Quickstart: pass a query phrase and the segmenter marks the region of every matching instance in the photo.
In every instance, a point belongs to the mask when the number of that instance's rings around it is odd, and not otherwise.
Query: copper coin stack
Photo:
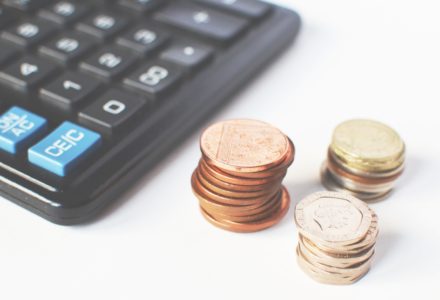
[[[276,128],[264,122],[251,120],[231,120],[212,125],[203,132],[200,141],[202,157],[192,176],[192,189],[198,199],[203,216],[211,223],[220,228],[235,232],[254,232],[266,229],[278,223],[286,214],[290,205],[290,197],[288,191],[282,186],[282,182],[287,172],[288,167],[294,162],[295,147],[288,137]]]
[[[405,145],[396,131],[386,125],[375,121],[358,119],[360,120],[350,120],[339,125],[334,131],[332,142],[329,148],[327,160],[324,164],[321,173],[321,178],[324,185],[330,190],[347,192],[360,199],[366,201],[376,201],[381,200],[389,196],[394,187],[396,180],[403,174],[405,163]]]
[[[326,192],[320,192],[311,195],[299,203],[295,210],[295,219],[299,232],[299,243],[297,249],[298,262],[303,271],[320,283],[344,285],[353,283],[359,280],[369,271],[375,252],[375,246],[379,230],[377,215],[362,201],[346,193]]]

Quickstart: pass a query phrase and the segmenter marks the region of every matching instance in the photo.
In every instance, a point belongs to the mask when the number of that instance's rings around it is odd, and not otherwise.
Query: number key
[[[79,122],[82,124],[107,136],[121,133],[125,129],[134,121],[135,115],[139,113],[146,104],[145,100],[137,96],[115,89],[111,89],[96,101],[80,112],[79,117]]]
[[[40,46],[39,53],[43,55],[56,60],[66,65],[76,61],[83,56],[90,50],[92,49],[95,44],[92,39],[77,32],[69,32],[61,35],[44,45]]]
[[[156,61],[141,68],[124,80],[124,84],[128,87],[135,89],[144,93],[153,99],[155,99],[172,88],[180,79],[182,75],[180,69],[162,61]]]
[[[135,63],[136,59],[131,53],[119,48],[120,47],[113,46],[109,47],[106,47],[101,50],[81,63],[80,68],[85,71],[90,73],[104,78],[108,80],[112,79],[119,76]]]
[[[44,9],[39,12],[39,16],[46,19],[61,25],[67,25],[72,23],[76,21],[82,17],[87,13],[89,9],[88,5],[72,1],[59,1]]]
[[[55,65],[49,61],[34,57],[24,57],[15,63],[9,66],[5,70],[0,71],[0,81],[1,81],[11,86],[12,88],[24,91],[29,91],[33,89],[45,80],[56,72],[56,65]]]
[[[103,40],[112,37],[123,29],[128,25],[128,19],[119,14],[113,13],[99,13],[91,16],[84,21],[80,23],[76,26],[77,30],[81,31],[96,37]]]
[[[44,21],[40,19],[32,19],[30,20],[22,21],[17,25],[2,32],[1,37],[5,40],[13,43],[21,47],[31,47],[49,37],[55,30],[55,29],[51,23]]]
[[[62,75],[62,76],[40,90],[40,97],[45,104],[61,111],[62,112],[72,113],[80,104],[88,100],[96,93],[100,86],[100,81],[85,75],[73,72],[69,72]]]
[[[117,39],[117,44],[145,55],[158,48],[164,44],[168,40],[169,36],[168,34],[162,31],[157,29],[150,25],[140,25],[130,30]]]

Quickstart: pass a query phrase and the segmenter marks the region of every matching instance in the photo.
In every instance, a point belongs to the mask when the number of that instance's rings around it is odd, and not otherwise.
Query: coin
[[[367,233],[372,221],[372,216],[371,212],[363,202],[347,194],[331,192],[319,192],[311,195],[306,198],[297,205],[295,211],[295,220],[302,235],[309,237],[313,240],[317,240],[323,243],[337,243],[352,244],[362,239]]]
[[[268,219],[256,222],[246,223],[234,222],[227,220],[218,220],[213,217],[207,212],[202,208],[201,211],[204,217],[212,224],[219,228],[239,233],[248,233],[260,231],[271,227],[280,222],[286,214],[289,209],[290,205],[290,198],[289,194],[285,188],[283,188],[281,196],[281,205],[277,212]]]
[[[252,232],[262,230],[272,226],[279,222],[289,209],[290,197],[286,189],[282,187],[282,182],[295,157],[295,147],[291,140],[279,130],[264,122],[249,120],[233,120],[218,123],[210,126],[202,134],[200,140],[202,156],[191,178],[192,189],[199,202],[202,215],[211,223],[222,229],[238,232]]]
[[[396,131],[382,123],[370,120],[360,120],[350,120],[339,125],[334,132],[332,142],[330,147],[335,154],[349,165],[351,165],[358,169],[369,171],[383,171],[397,168],[400,164],[405,151],[405,147],[404,143]]]
[[[392,191],[392,190],[385,193],[379,193],[359,192],[353,191],[342,186],[337,184],[334,179],[334,177],[329,171],[325,163],[324,163],[321,170],[321,181],[324,186],[329,190],[339,192],[348,193],[359,199],[361,199],[370,203],[383,200],[389,197]]]
[[[316,281],[327,284],[351,284],[362,278],[370,270],[374,257],[377,238],[379,232],[377,215],[362,201],[346,193],[326,192],[320,192],[311,195],[299,202],[295,209],[295,220],[299,234],[299,239],[297,250],[298,262],[303,271]]]
[[[284,160],[289,150],[289,143],[287,137],[280,131],[274,127],[264,122],[252,120],[231,120],[211,125],[202,135],[200,141],[202,152],[210,162],[222,169],[244,173],[248,172],[253,173],[266,170],[271,167],[277,165]]]

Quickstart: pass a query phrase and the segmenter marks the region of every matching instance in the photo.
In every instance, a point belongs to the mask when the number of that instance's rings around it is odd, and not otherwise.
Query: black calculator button
[[[67,25],[72,23],[78,20],[87,14],[90,8],[89,6],[85,4],[72,1],[59,1],[55,3],[44,9],[39,12],[39,16],[46,19],[61,25]]]
[[[135,115],[139,113],[146,104],[145,100],[135,95],[115,89],[111,89],[96,101],[87,107],[79,113],[79,122],[83,125],[99,132],[107,136],[113,135],[123,132],[131,123],[134,119]]]
[[[176,3],[171,4],[156,14],[155,18],[158,20],[177,27],[186,29],[187,30],[222,42],[230,40],[234,38],[244,30],[249,23],[246,19],[218,12],[198,5],[187,3],[176,2]]]
[[[31,12],[41,8],[42,7],[47,4],[50,0],[3,0],[3,4],[7,6],[12,7],[21,11],[27,12]]]
[[[80,68],[85,71],[104,78],[107,79],[112,79],[120,75],[124,72],[136,62],[136,58],[130,52],[115,46],[111,46],[109,47],[105,47],[92,56],[87,59],[80,64]]]
[[[254,18],[259,18],[263,16],[270,11],[270,5],[267,3],[261,1],[249,0],[196,0],[202,4],[210,5],[217,8],[223,9],[227,11],[233,12],[247,17]]]
[[[96,37],[100,39],[107,39],[113,36],[118,33],[125,28],[128,24],[128,19],[121,15],[114,13],[99,13],[91,16],[87,18],[76,26],[77,30],[81,31]]]
[[[101,83],[97,80],[88,76],[74,72],[67,72],[40,90],[40,97],[43,102],[49,106],[58,109],[63,112],[71,113],[81,104],[89,100],[99,89]]]
[[[182,75],[180,68],[174,66],[168,63],[161,61],[157,61],[146,65],[137,70],[137,71],[125,79],[124,82],[127,87],[135,89],[145,94],[154,100],[159,96],[168,91],[176,84],[177,84]]]
[[[15,14],[9,9],[1,7],[0,8],[0,29],[1,29],[13,22],[16,18]]]
[[[68,64],[72,62],[76,61],[87,53],[92,49],[95,44],[94,40],[77,32],[68,32],[59,36],[48,43],[40,46],[39,51],[40,54],[48,57],[58,61],[64,64]]]
[[[121,36],[116,40],[117,44],[123,46],[139,53],[145,55],[158,48],[162,46],[169,38],[168,34],[149,25],[140,25],[142,26],[137,26]]]
[[[164,0],[118,0],[118,4],[133,11],[134,12],[141,13],[145,13],[150,11],[154,9],[164,2],[162,1]]]
[[[9,66],[5,69],[0,71],[0,81],[11,86],[12,88],[17,89],[23,91],[29,91],[34,88],[56,72],[56,65],[55,65],[49,61],[34,57],[25,57]]]
[[[174,63],[180,66],[191,70],[201,66],[205,63],[212,57],[213,51],[211,47],[203,45],[198,43],[187,42],[176,42],[167,49],[161,54],[161,59]]]
[[[40,19],[34,19],[30,20],[26,20],[19,23],[15,26],[10,28],[3,31],[1,37],[3,39],[13,43],[21,47],[30,47],[41,42],[49,37],[54,33],[55,29],[51,23],[44,21]]]
[[[2,43],[0,43],[0,65],[3,65],[9,63],[11,59],[15,57],[17,54],[17,52],[15,48],[9,45]]]

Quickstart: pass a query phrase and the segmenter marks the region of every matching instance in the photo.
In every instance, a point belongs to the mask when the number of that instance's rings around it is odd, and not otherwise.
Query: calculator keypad
[[[103,137],[105,143],[111,144],[142,120],[141,115],[153,111],[183,83],[206,66],[216,54],[217,42],[229,42],[243,32],[249,23],[245,18],[214,9],[215,5],[209,1],[200,5],[190,1],[136,0],[90,1],[68,0],[5,0],[0,8],[0,89],[6,88],[19,93],[17,99],[26,99],[25,103],[11,98],[7,103],[25,105],[14,109],[26,111],[25,106],[37,107],[37,114],[28,111],[28,118],[48,120],[43,125],[53,129],[64,120],[71,123],[64,123],[61,128],[41,143],[45,146],[64,135],[59,130],[81,125]],[[72,167],[80,165],[81,159],[65,162],[57,161],[55,157],[50,158],[40,146],[29,149],[29,159],[34,166],[61,177],[68,176]],[[8,152],[17,154],[23,151],[27,143],[2,140],[11,145]],[[241,1],[231,9],[252,11],[257,8]],[[56,143],[68,147],[68,141]],[[22,49],[26,55],[21,55],[17,49]],[[98,9],[105,3],[106,10]],[[56,164],[65,166],[57,169]],[[33,137],[39,134],[28,134]]]

